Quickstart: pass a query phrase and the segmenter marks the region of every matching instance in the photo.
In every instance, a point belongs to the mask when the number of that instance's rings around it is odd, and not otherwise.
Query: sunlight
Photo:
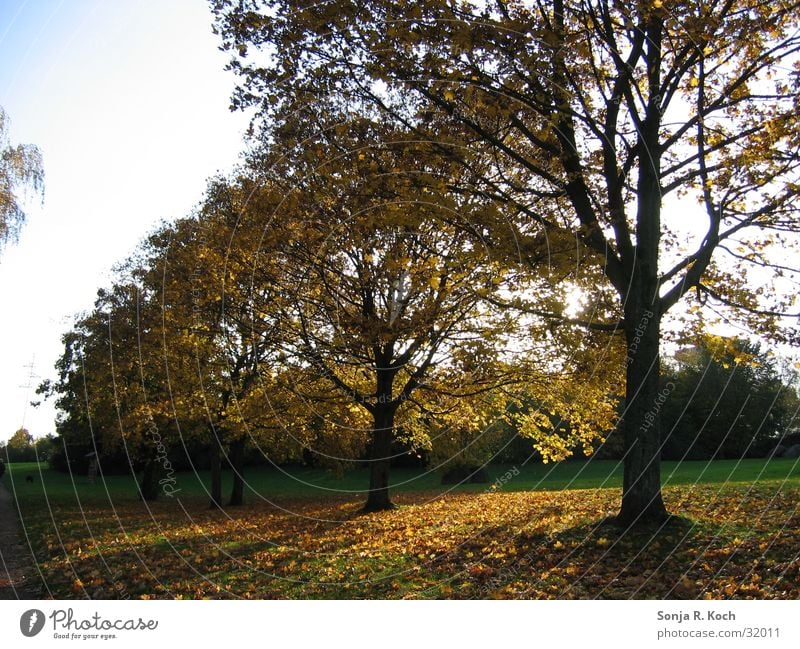
[[[571,282],[565,282],[563,291],[564,299],[564,313],[567,317],[574,318],[580,315],[585,310],[587,297],[584,291],[578,286]]]

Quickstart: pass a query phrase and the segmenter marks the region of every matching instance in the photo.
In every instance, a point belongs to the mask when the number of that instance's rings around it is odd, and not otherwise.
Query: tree
[[[38,386],[37,393],[46,399],[53,398],[57,412],[56,421],[57,449],[50,461],[51,466],[56,470],[68,472],[73,461],[91,451],[93,443],[91,432],[90,418],[85,403],[85,386],[82,380],[82,340],[81,323],[77,321],[73,329],[62,335],[61,340],[64,350],[55,363],[58,378],[54,380],[47,379]]]
[[[414,446],[429,446],[431,436],[458,428],[461,435],[479,435],[497,409],[491,394],[537,376],[554,402],[564,393],[559,384],[571,373],[562,355],[553,353],[557,336],[530,318],[520,317],[495,302],[512,285],[534,295],[549,279],[544,264],[507,273],[491,258],[491,246],[476,244],[473,228],[483,211],[495,211],[494,205],[474,196],[464,197],[446,190],[455,167],[401,130],[394,130],[376,120],[306,112],[292,124],[291,140],[304,142],[294,159],[278,148],[287,168],[278,175],[288,179],[271,218],[265,214],[260,255],[271,268],[271,306],[255,301],[255,311],[277,310],[278,343],[298,383],[288,386],[318,412],[329,429],[338,427],[342,436],[367,430],[370,483],[365,510],[390,509],[389,472],[393,445],[400,437]],[[328,124],[340,134],[327,154]]]
[[[8,462],[26,462],[35,461],[36,457],[33,437],[26,428],[19,428],[7,442],[5,451]]]
[[[0,245],[16,240],[20,229],[25,220],[25,213],[21,204],[18,193],[20,188],[29,187],[36,192],[42,192],[44,177],[41,153],[35,145],[10,145],[8,138],[8,118],[4,110],[0,106]]]
[[[20,427],[8,441],[8,446],[11,448],[21,450],[26,449],[32,445],[33,441],[33,437],[28,430]]]
[[[268,261],[258,261],[258,249],[263,230],[263,209],[270,209],[276,196],[243,175],[232,179],[217,178],[211,181],[196,218],[183,219],[155,233],[149,240],[148,283],[157,286],[163,309],[162,327],[164,363],[172,388],[172,407],[177,420],[202,422],[206,430],[212,465],[211,506],[222,506],[221,471],[223,458],[233,471],[233,485],[228,505],[242,505],[244,496],[244,454],[249,443],[265,455],[288,456],[298,449],[297,440],[281,439],[281,417],[288,420],[291,403],[275,384],[278,347],[274,339],[278,333],[271,319],[278,286],[271,280]]]
[[[670,460],[695,459],[761,457],[791,428],[800,404],[795,385],[787,384],[780,374],[775,360],[753,343],[740,339],[705,335],[697,345],[678,351],[673,364],[668,365],[664,373],[662,393],[666,396],[662,411],[664,455]]]
[[[226,382],[227,362],[225,332],[221,324],[224,318],[223,299],[225,281],[228,277],[224,262],[224,241],[217,241],[219,223],[211,219],[186,218],[160,228],[149,237],[145,246],[147,260],[143,264],[146,280],[158,294],[162,307],[161,333],[163,338],[162,352],[164,365],[162,380],[171,385],[170,406],[177,422],[182,422],[181,427],[201,433],[209,452],[211,473],[210,508],[223,507],[222,484],[222,459],[226,452],[235,424],[234,388]],[[235,485],[241,482],[241,466],[235,472]]]
[[[77,318],[74,328],[63,336],[64,352],[55,365],[59,373],[57,380],[44,382],[37,391],[55,399],[60,413],[55,426],[65,448],[64,468],[71,470],[70,465],[76,461],[81,465],[87,452],[95,452],[102,468],[117,464],[134,473],[140,473],[138,484],[140,496],[146,500],[156,500],[161,492],[173,492],[174,483],[167,481],[172,471],[169,453],[176,444],[179,433],[171,416],[169,382],[165,379],[161,329],[161,307],[152,290],[142,280],[141,268],[130,260],[118,268],[118,276],[109,288],[100,289],[92,311]]]
[[[50,433],[35,440],[34,444],[36,452],[36,456],[39,461],[48,461],[58,449],[58,444],[55,434]]]
[[[521,252],[532,238],[572,239],[586,262],[601,270],[623,316],[618,320],[582,316],[591,326],[622,331],[627,345],[624,484],[619,520],[624,525],[661,521],[668,515],[661,496],[659,423],[654,407],[659,395],[661,320],[685,295],[699,306],[743,307],[756,317],[747,323],[776,333],[775,318],[790,311],[796,291],[785,288],[798,274],[775,250],[795,243],[799,156],[798,2],[788,0],[767,4],[750,0],[700,1],[511,3],[505,2],[397,2],[386,0],[306,4],[292,1],[215,0],[216,27],[242,81],[234,97],[235,107],[258,106],[262,130],[272,134],[310,104],[376,111],[436,145],[442,156],[461,163],[471,176],[455,190],[482,196],[514,209]],[[683,209],[663,210],[667,196],[686,202],[696,200],[703,215],[690,224]],[[495,160],[494,165],[474,165],[475,149]],[[564,322],[564,312],[555,310],[551,319]]]
[[[485,264],[471,262],[471,257],[484,252],[468,248],[466,235],[444,227],[428,213],[442,208],[442,201],[406,203],[398,196],[388,196],[398,189],[376,185],[372,176],[360,186],[355,177],[348,174],[349,190],[342,191],[345,182],[330,188],[329,200],[309,202],[314,214],[305,214],[302,227],[288,232],[279,249],[286,261],[278,280],[283,293],[282,346],[290,359],[322,382],[311,383],[324,389],[310,393],[302,384],[294,388],[312,403],[349,403],[368,418],[369,438],[370,485],[365,510],[392,508],[389,492],[389,467],[400,411],[404,419],[414,419],[413,411],[425,411],[424,398],[418,402],[419,393],[434,390],[435,384],[428,380],[434,367],[451,364],[452,347],[461,342],[498,339],[509,326],[509,321],[484,303],[475,288],[492,286],[491,272]],[[448,387],[452,393],[485,389],[502,380],[489,355],[472,375],[452,371]],[[374,158],[392,156],[384,151],[374,151]],[[351,413],[352,423],[359,425],[359,413]]]
[[[45,382],[38,391],[55,397],[60,414],[56,428],[66,446],[82,457],[89,451],[97,452],[104,464],[123,452],[130,469],[141,471],[140,491],[145,499],[155,499],[161,491],[174,492],[172,458],[190,457],[199,447],[209,452],[212,476],[209,492],[212,507],[223,507],[221,474],[224,459],[235,475],[229,505],[242,505],[244,494],[243,464],[248,442],[280,459],[299,452],[301,441],[281,439],[279,417],[289,418],[290,401],[274,384],[270,330],[262,321],[271,310],[254,311],[250,306],[255,292],[269,304],[271,286],[252,284],[252,239],[258,240],[257,200],[251,198],[249,212],[244,198],[253,194],[245,179],[214,179],[196,216],[157,226],[118,269],[110,287],[99,291],[94,310],[78,318],[74,328],[63,337],[65,349],[56,366],[60,374],[55,382]]]

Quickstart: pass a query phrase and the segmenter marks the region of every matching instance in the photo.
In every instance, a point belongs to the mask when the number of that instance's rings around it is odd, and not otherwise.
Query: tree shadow
[[[614,517],[592,520],[551,532],[518,535],[510,560],[502,565],[492,564],[491,574],[496,577],[494,586],[508,589],[508,584],[516,584],[516,590],[505,595],[535,598],[578,599],[643,599],[658,598],[691,599],[699,597],[703,589],[697,585],[697,550],[708,543],[708,529],[697,522],[680,516],[671,516],[662,523],[630,527],[620,526]],[[493,596],[486,587],[477,593],[482,597]]]

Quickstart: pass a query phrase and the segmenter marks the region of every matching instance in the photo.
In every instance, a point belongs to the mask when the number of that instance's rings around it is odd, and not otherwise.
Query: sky
[[[224,69],[228,56],[218,50],[218,39],[211,31],[212,17],[205,0],[1,0],[0,17],[0,103],[10,119],[10,143],[33,143],[42,151],[46,176],[43,202],[33,196],[27,203],[28,220],[18,242],[0,251],[0,338],[3,352],[0,361],[0,440],[8,439],[23,424],[35,437],[54,431],[55,408],[48,401],[34,409],[28,402],[37,399],[35,388],[44,378],[54,378],[54,364],[62,349],[60,339],[78,313],[91,309],[97,289],[109,282],[113,265],[124,260],[157,223],[187,215],[202,197],[207,177],[232,169],[243,149],[248,116],[228,110],[236,77]]]

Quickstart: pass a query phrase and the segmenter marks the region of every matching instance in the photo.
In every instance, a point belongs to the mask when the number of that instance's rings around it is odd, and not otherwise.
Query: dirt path
[[[19,524],[16,508],[11,495],[4,485],[0,483],[0,600],[9,599],[35,599],[41,596],[40,579],[31,559],[31,553]]]

